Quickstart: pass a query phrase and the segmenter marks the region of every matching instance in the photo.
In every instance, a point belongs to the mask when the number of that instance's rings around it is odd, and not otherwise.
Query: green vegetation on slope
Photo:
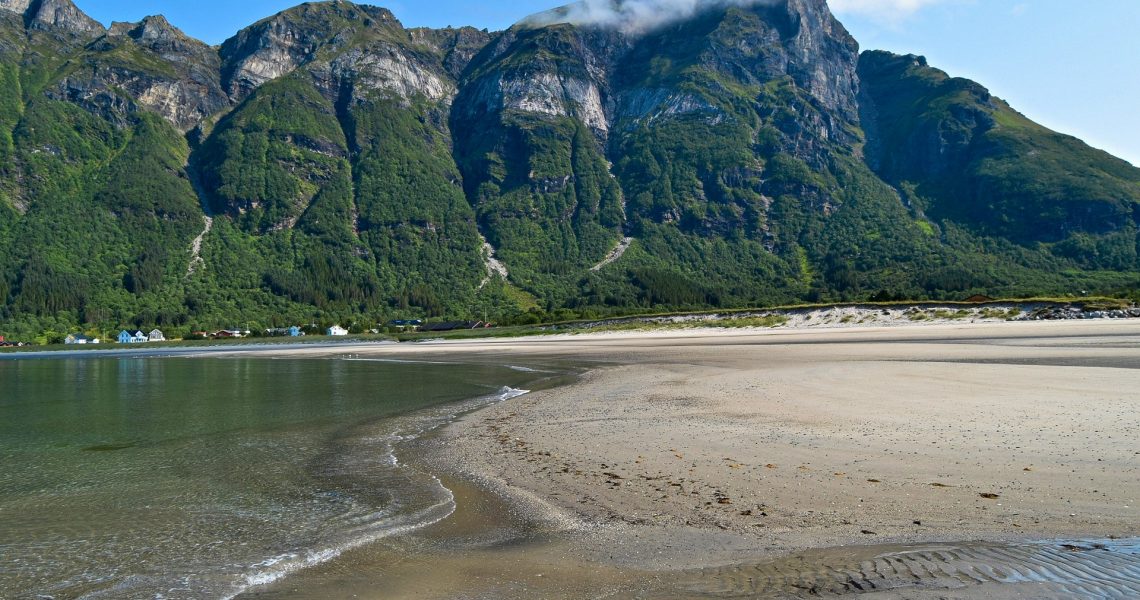
[[[886,180],[912,189],[916,200],[934,218],[956,221],[983,235],[1000,236],[1028,246],[1038,242],[1055,245],[1054,254],[1079,261],[1084,268],[1136,269],[1136,220],[1140,212],[1140,170],[1074,138],[1048,130],[1032,122],[974,82],[951,77],[927,65],[924,58],[868,51],[860,59],[860,75],[872,103],[866,117],[874,121],[879,135],[872,145],[872,161]]]
[[[386,10],[339,2],[307,4],[253,25],[216,51],[184,37],[160,19],[98,39],[28,29],[0,10],[0,335],[162,326],[174,337],[194,330],[335,322],[373,325],[392,318],[470,318],[519,323],[644,312],[893,298],[928,299],[1127,291],[1139,287],[1140,170],[1026,119],[976,83],[949,77],[918,58],[858,52],[841,28],[780,2],[705,11],[691,20],[636,37],[565,25],[492,34],[471,30],[405,31]],[[493,245],[511,277],[488,276],[480,233]],[[257,73],[282,57],[288,72],[265,83]],[[857,99],[851,86],[857,66],[864,95]],[[616,246],[625,253],[594,270]]]

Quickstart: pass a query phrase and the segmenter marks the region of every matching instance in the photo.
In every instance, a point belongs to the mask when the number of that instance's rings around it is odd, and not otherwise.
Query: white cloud
[[[735,5],[751,5],[771,2],[775,0],[582,0],[573,4],[525,18],[523,24],[541,26],[563,23],[609,27],[615,27],[627,33],[638,33],[648,31],[669,23],[691,17],[702,9]]]
[[[897,23],[904,20],[920,10],[929,6],[943,2],[946,0],[829,0],[829,5],[835,14],[844,15],[856,15],[868,17],[882,22]]]

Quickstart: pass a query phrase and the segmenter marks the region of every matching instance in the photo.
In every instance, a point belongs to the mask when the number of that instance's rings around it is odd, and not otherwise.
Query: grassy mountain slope
[[[172,323],[184,318],[180,280],[188,262],[190,241],[203,223],[197,200],[181,168],[190,152],[183,134],[161,118],[140,108],[83,67],[102,63],[105,53],[120,71],[132,68],[119,48],[92,47],[86,39],[58,31],[24,31],[8,19],[0,24],[6,41],[1,68],[13,85],[6,86],[3,146],[4,197],[3,277],[8,299],[2,311],[9,318],[19,316],[36,326],[100,321]],[[83,90],[81,102],[72,101]]]
[[[1053,132],[1029,120],[975,82],[951,77],[927,65],[923,57],[894,55],[883,52],[867,52],[860,59],[860,74],[870,101],[868,115],[876,124],[870,159],[885,179],[912,191],[913,197],[933,219],[947,219],[980,234],[1005,238],[1029,247],[1039,243],[1057,256],[1071,258],[1087,268],[1137,269],[1137,218],[1140,214],[1140,170],[1072,137]]]
[[[451,154],[445,101],[454,84],[443,65],[460,41],[431,38],[431,44],[415,42],[386,11],[336,3],[298,7],[248,29],[224,47],[242,67],[227,67],[247,99],[216,125],[194,156],[212,206],[236,225],[243,245],[257,248],[260,259],[246,264],[234,285],[260,277],[264,290],[298,304],[345,316],[396,311],[425,315],[472,314],[485,302],[501,301],[493,286],[480,295],[484,269],[474,214],[463,195],[458,171]],[[283,27],[302,40],[334,40],[324,44],[305,42],[302,50],[291,50],[299,63],[293,71],[249,90],[249,73],[261,68],[254,60],[229,47],[270,47]]]
[[[469,28],[405,30],[388,10],[341,1],[308,3],[262,20],[215,49],[190,39],[158,16],[104,30],[64,0],[50,0],[60,18],[0,10],[0,335],[162,326],[176,334],[196,329],[436,317],[526,320],[674,309],[838,300],[1112,292],[1140,287],[1140,169],[1030,121],[976,83],[950,77],[919,58],[863,52],[819,0],[786,0],[702,11],[689,19],[636,35],[593,26],[521,24],[498,35]],[[502,280],[484,255],[484,238],[510,274]]]

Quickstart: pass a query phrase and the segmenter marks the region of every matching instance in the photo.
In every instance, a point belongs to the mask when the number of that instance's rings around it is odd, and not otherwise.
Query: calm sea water
[[[434,477],[399,462],[399,442],[446,422],[454,415],[519,393],[537,375],[524,369],[490,364],[432,364],[336,358],[310,359],[149,357],[112,359],[0,360],[0,598],[223,598],[333,557],[347,549],[440,520],[454,510],[453,496]]]

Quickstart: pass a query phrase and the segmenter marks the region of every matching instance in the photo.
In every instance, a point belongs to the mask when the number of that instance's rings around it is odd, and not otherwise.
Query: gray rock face
[[[790,57],[788,72],[800,86],[808,90],[827,108],[841,113],[849,120],[856,121],[858,112],[858,90],[859,86],[857,73],[859,54],[859,44],[834,17],[824,0],[787,0],[788,15],[797,26],[794,34],[787,42],[785,46]]]
[[[293,71],[305,64],[319,58],[318,54],[334,55],[354,41],[358,34],[390,30],[397,37],[406,37],[402,27],[389,10],[373,7],[357,6],[347,2],[335,1],[315,4],[305,4],[262,21],[244,30],[224,43],[220,51],[223,62],[222,81],[227,92],[236,99],[244,98],[263,84]]]
[[[571,116],[587,124],[603,139],[617,121],[636,124],[671,115],[706,112],[710,119],[718,119],[717,108],[701,97],[677,88],[675,78],[646,78],[663,55],[676,62],[695,58],[668,56],[679,47],[692,47],[694,40],[702,40],[696,55],[701,67],[747,85],[759,85],[789,77],[829,114],[807,124],[820,139],[846,135],[842,122],[858,123],[858,44],[831,13],[824,0],[782,0],[748,7],[718,8],[697,14],[694,21],[674,24],[660,30],[627,34],[607,27],[555,25],[537,30],[528,25],[516,27],[496,40],[471,79],[463,84],[473,90],[462,94],[461,117],[476,119],[478,115],[514,111],[554,117]],[[512,59],[531,50],[530,45],[555,58],[515,63]]]
[[[224,82],[227,92],[236,97],[244,97],[265,83],[294,70],[303,62],[310,58],[317,48],[316,40],[309,39],[281,20],[275,20],[261,26],[257,32],[244,32],[223,46],[222,55],[227,64]]]
[[[493,38],[494,34],[471,27],[437,29],[421,28],[408,30],[413,42],[428,46],[438,53],[448,74],[455,79],[461,78],[463,73],[474,58]]]
[[[102,34],[106,31],[102,25],[78,9],[71,0],[38,0],[29,3],[27,16],[28,28],[35,30],[61,30],[87,37],[95,37]],[[16,0],[18,4],[22,4],[21,0]]]
[[[139,44],[159,53],[170,55],[182,54],[204,48],[204,44],[187,36],[168,22],[164,16],[147,16],[140,23],[113,23],[109,33],[113,36],[128,36]]]
[[[191,130],[205,119],[227,108],[231,104],[220,83],[221,64],[217,53],[203,43],[188,37],[161,17],[148,17],[139,23],[114,23],[105,37],[92,43],[88,49],[97,53],[89,58],[90,69],[69,77],[51,93],[77,103],[114,121],[120,121],[136,107],[123,105],[116,90],[125,90],[139,107],[158,114],[183,132]],[[150,60],[132,64],[114,60],[104,61],[101,56],[124,52],[149,56]],[[163,68],[152,67],[154,63],[163,64]]]
[[[803,158],[817,154],[816,141],[830,139],[853,144],[847,124],[858,123],[858,44],[834,18],[823,0],[783,0],[776,2],[708,11],[692,21],[643,36],[620,61],[615,75],[618,112],[613,117],[634,127],[666,116],[690,113],[706,113],[710,122],[720,119],[719,110],[705,99],[678,86],[685,74],[677,72],[659,72],[657,65],[663,59],[676,64],[691,64],[723,81],[761,87],[787,80],[813,99],[814,111],[799,111],[797,122],[783,125],[797,130],[784,132],[796,143],[785,150]],[[676,48],[685,48],[689,56],[676,54]]]
[[[4,10],[22,15],[27,11],[33,0],[0,0],[0,10]]]
[[[544,29],[517,28],[502,35],[484,55],[481,63],[471,66],[476,72],[461,85],[469,89],[463,91],[456,107],[459,117],[466,120],[513,111],[551,117],[572,117],[589,126],[603,140],[610,130],[612,115],[612,65],[629,43],[615,30],[575,27],[563,25]],[[534,60],[519,60],[519,56],[534,46],[549,51]]]
[[[115,23],[102,43],[107,50],[126,43],[137,45],[173,67],[173,73],[94,65],[96,76],[69,77],[54,93],[103,110],[118,104],[110,99],[95,101],[100,89],[125,88],[142,107],[160,114],[184,132],[241,100],[263,84],[307,65],[330,98],[350,90],[355,101],[382,94],[408,99],[418,95],[434,101],[450,99],[460,90],[456,80],[474,68],[463,85],[471,87],[458,109],[466,119],[510,110],[552,117],[570,116],[588,125],[601,140],[607,138],[616,121],[638,122],[670,115],[706,112],[715,120],[717,109],[704,98],[666,85],[648,87],[622,71],[633,63],[637,69],[657,52],[663,36],[652,33],[625,34],[612,29],[563,25],[537,30],[521,27],[497,36],[473,28],[404,30],[389,11],[338,1],[302,5],[266,19],[240,32],[216,51],[186,36],[159,15],[136,23]],[[748,20],[757,33],[725,44],[710,43],[701,58],[709,68],[746,82],[762,82],[788,76],[836,115],[849,121],[857,121],[857,44],[831,14],[824,0],[782,0],[749,8],[716,9],[729,14],[720,19]],[[0,0],[0,9],[26,14],[29,29],[70,31],[90,38],[105,34],[102,26],[82,13],[70,0]],[[515,62],[526,44],[546,45],[549,58]],[[842,128],[823,120],[816,124],[826,136]],[[672,27],[685,36],[696,35],[681,24]],[[92,85],[99,78],[106,85]]]
[[[140,103],[159,113],[182,131],[188,131],[210,116],[230,107],[230,100],[222,88],[220,79],[221,61],[216,51],[195,39],[190,38],[172,26],[162,16],[148,17],[127,33],[134,43],[156,54],[174,67],[178,77],[138,77],[134,83],[123,82],[124,86],[134,92]]]
[[[352,91],[352,99],[358,103],[386,97],[408,100],[420,95],[432,101],[439,101],[452,96],[455,91],[454,83],[433,70],[432,66],[407,53],[403,48],[392,44],[383,44],[363,49],[355,49],[339,56],[329,64],[329,69],[337,81],[348,84]]]

